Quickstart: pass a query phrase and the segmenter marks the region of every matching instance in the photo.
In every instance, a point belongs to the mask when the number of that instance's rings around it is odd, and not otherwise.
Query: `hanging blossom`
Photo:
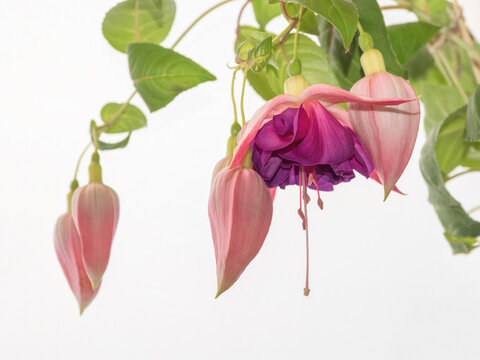
[[[209,202],[209,214],[217,264],[218,295],[231,287],[258,252],[264,242],[271,220],[270,208],[276,187],[284,188],[289,185],[299,185],[300,203],[298,212],[302,220],[303,227],[306,231],[307,265],[304,294],[309,295],[309,285],[308,226],[307,205],[310,199],[306,188],[317,190],[319,207],[323,207],[319,191],[331,191],[336,184],[349,181],[355,177],[354,170],[366,177],[378,178],[367,152],[354,130],[347,112],[335,104],[344,103],[386,106],[403,104],[415,98],[396,98],[374,99],[370,97],[356,95],[334,86],[319,84],[307,87],[306,81],[301,75],[288,78],[285,84],[285,94],[279,95],[263,105],[245,125],[240,132],[238,146],[229,166],[217,172],[214,177]],[[243,186],[241,181],[235,181],[227,174],[247,171],[249,175],[248,186]],[[248,231],[248,227],[265,230],[260,232]],[[268,188],[272,192],[270,198],[264,195]],[[258,178],[264,180],[259,187]],[[255,207],[265,210],[260,213]],[[242,199],[248,199],[242,204]]]

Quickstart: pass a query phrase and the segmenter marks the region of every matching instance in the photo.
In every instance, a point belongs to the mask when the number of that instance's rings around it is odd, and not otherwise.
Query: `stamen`
[[[304,228],[306,231],[306,279],[304,291],[304,296],[308,296],[310,292],[309,285],[309,242],[308,225],[308,221],[307,204],[310,199],[307,193],[307,178],[306,173],[304,168],[302,166],[300,175],[303,179],[303,204],[305,212]]]
[[[313,174],[314,180],[315,186],[316,184],[317,198],[317,204],[322,211],[323,209],[323,202],[320,196],[318,182],[316,177],[316,173],[314,171],[311,175]]]
[[[302,227],[305,231],[305,215],[302,210],[302,175],[303,174],[299,173],[299,205],[298,214],[300,217],[302,221]]]

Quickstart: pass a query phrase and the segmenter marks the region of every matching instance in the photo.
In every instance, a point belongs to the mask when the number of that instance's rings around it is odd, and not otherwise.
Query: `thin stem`
[[[282,41],[295,27],[297,23],[297,20],[294,20],[290,21],[288,26],[281,32],[275,36],[272,40],[272,45],[276,45]]]
[[[246,67],[244,72],[244,76],[243,80],[241,96],[240,104],[240,108],[242,121],[242,126],[245,125],[245,121],[244,104],[244,98],[246,83],[249,67]]]
[[[85,147],[81,153],[77,162],[77,163],[73,179],[75,181],[77,178],[78,173],[81,161],[83,157],[89,148],[92,144],[92,142],[89,142],[87,146]]]
[[[115,123],[119,120],[119,119],[137,92],[137,90],[135,90],[129,97],[125,103],[121,105],[121,106],[109,122],[97,128],[96,130],[99,136],[102,132],[106,131],[116,124]]]
[[[282,1],[280,2],[282,11],[285,17],[289,20],[296,20],[296,19],[290,16],[287,11],[286,6],[284,1]]]
[[[457,22],[460,35],[463,40],[468,46],[469,48],[473,48],[474,43],[471,35],[469,30],[466,25],[462,9],[459,5],[457,0],[454,0],[453,4],[454,8],[457,15]],[[470,51],[467,50],[468,55],[472,66],[476,82],[480,84],[480,68],[477,63],[475,58]]]
[[[449,64],[442,52],[438,51],[434,53],[434,57],[436,57],[438,62],[440,62],[446,72],[464,100],[466,102],[468,102],[468,97],[465,92],[457,76],[453,70],[451,69]]]
[[[246,1],[240,10],[240,11],[237,18],[236,34],[236,38],[239,39],[240,37],[240,24],[242,15],[245,9],[250,2],[252,0],[246,0]]]
[[[446,179],[446,182],[451,180],[455,178],[469,173],[476,172],[480,171],[480,168],[472,168],[458,173],[451,176]]]
[[[477,206],[473,208],[468,211],[469,216],[470,215],[474,213],[475,212],[480,210],[480,206]]]
[[[409,7],[402,5],[389,5],[387,6],[383,6],[379,8],[383,11],[386,10],[391,10],[400,9],[409,10]]]
[[[302,16],[304,12],[304,8],[302,6],[300,9],[299,16],[297,24],[297,27],[294,40],[293,58],[295,59],[297,55],[298,40],[301,22]]]
[[[307,205],[310,200],[307,191],[307,177],[305,168],[301,166],[301,172],[300,176],[302,177],[302,187],[303,185],[302,195],[304,211],[304,224],[305,224],[304,228],[306,232],[306,278],[304,290],[304,296],[308,296],[310,292],[309,283],[309,239],[308,218]]]
[[[233,106],[234,116],[234,123],[238,123],[238,118],[237,107],[234,94],[234,86],[237,72],[240,70],[240,67],[237,67],[234,72],[231,84],[231,97]]]
[[[171,49],[174,49],[178,44],[194,26],[202,19],[211,12],[225,4],[226,4],[231,2],[235,0],[225,0],[221,2],[220,2],[203,12],[200,16],[195,19],[192,23],[180,36],[174,43],[171,47]]]

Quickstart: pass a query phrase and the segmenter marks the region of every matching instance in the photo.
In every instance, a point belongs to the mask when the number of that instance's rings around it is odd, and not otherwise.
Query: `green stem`
[[[211,12],[225,4],[226,4],[231,2],[235,0],[225,0],[221,2],[220,2],[203,12],[200,16],[196,18],[193,22],[180,36],[174,43],[171,47],[172,51],[178,44],[194,26],[203,18]]]
[[[240,67],[237,67],[234,72],[231,84],[231,97],[233,106],[234,118],[234,123],[238,123],[238,118],[237,107],[234,94],[234,86],[237,72],[240,70]]]
[[[297,55],[298,40],[301,22],[302,16],[304,12],[304,8],[302,6],[300,9],[295,36],[294,41],[293,58],[295,59]]]
[[[92,144],[90,141],[88,144],[81,153],[79,159],[78,159],[74,175],[73,180],[74,182],[77,178],[77,177],[81,161],[83,157],[89,148]]]
[[[381,11],[387,10],[402,9],[406,10],[410,10],[410,8],[406,6],[402,5],[387,5],[389,6],[384,6],[380,7]]]
[[[245,125],[245,121],[244,102],[244,98],[246,83],[248,73],[249,69],[250,68],[246,67],[244,73],[244,77],[242,87],[241,97],[240,106],[242,121],[242,126]]]
[[[465,92],[457,76],[454,72],[449,65],[447,60],[443,54],[439,51],[438,51],[434,53],[434,56],[444,69],[448,76],[459,92],[461,96],[464,100],[466,102],[468,102],[468,97]]]
[[[130,102],[136,94],[138,90],[135,90],[129,97],[126,102],[121,105],[121,106],[109,122],[99,127],[98,126],[96,130],[98,134],[98,135],[114,126],[129,104]]]
[[[272,44],[273,46],[278,44],[282,39],[285,36],[294,29],[297,23],[297,20],[291,20],[286,28],[272,39]]]
[[[449,181],[455,178],[469,173],[476,172],[480,171],[480,168],[472,168],[467,170],[466,170],[453,175],[447,178],[445,182]]]
[[[480,210],[480,206],[477,206],[473,208],[468,211],[468,213],[469,215],[474,213],[475,212]]]

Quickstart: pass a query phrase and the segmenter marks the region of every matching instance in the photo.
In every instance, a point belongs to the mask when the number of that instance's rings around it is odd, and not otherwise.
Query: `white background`
[[[421,130],[414,156],[399,185],[409,196],[393,195],[383,204],[381,186],[359,178],[324,195],[325,211],[309,207],[311,231],[311,295],[306,299],[302,294],[304,279],[304,236],[297,213],[297,188],[278,192],[270,232],[262,250],[233,288],[214,301],[216,286],[214,255],[207,215],[211,168],[224,155],[226,138],[232,118],[229,90],[231,72],[226,65],[233,64],[232,44],[236,17],[242,2],[233,2],[209,16],[176,48],[214,73],[219,79],[182,94],[166,108],[148,116],[149,127],[135,133],[128,148],[101,155],[105,181],[120,195],[121,215],[110,263],[98,296],[81,318],[55,255],[51,236],[56,218],[66,210],[66,197],[77,157],[88,140],[89,120],[99,118],[99,111],[106,102],[123,102],[132,91],[126,56],[112,49],[100,33],[104,14],[116,1],[0,0],[0,107],[0,359],[300,359],[480,359],[480,250],[468,256],[453,256],[434,212],[427,200],[427,190],[418,168],[419,152],[426,138]],[[189,23],[215,1],[179,0],[174,28],[164,44],[170,46]],[[480,176],[452,181],[451,190],[470,208],[480,203],[478,184]],[[479,37],[480,3],[475,0],[462,0],[468,24]],[[251,114],[263,101],[249,89],[246,100],[247,114]],[[404,11],[391,11],[386,15],[389,23],[415,19]],[[82,164],[80,180],[86,182],[86,163]],[[277,30],[284,25],[277,19],[269,29]],[[253,17],[249,9],[244,21],[253,25]],[[133,102],[146,111],[138,95]]]

